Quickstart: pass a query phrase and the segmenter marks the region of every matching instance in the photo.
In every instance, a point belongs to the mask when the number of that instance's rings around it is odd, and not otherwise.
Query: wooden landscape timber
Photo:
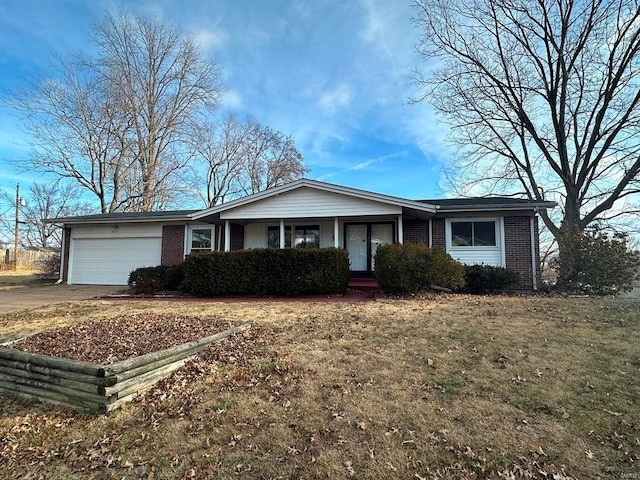
[[[4,347],[0,347],[0,394],[29,399],[35,399],[43,403],[66,406],[78,410],[104,412],[110,411],[131,400],[137,394],[149,388],[182,366],[187,359],[213,343],[221,341],[233,334],[242,332],[251,327],[251,323],[245,323],[214,335],[155,352],[125,360],[109,365],[104,365],[26,352]]]

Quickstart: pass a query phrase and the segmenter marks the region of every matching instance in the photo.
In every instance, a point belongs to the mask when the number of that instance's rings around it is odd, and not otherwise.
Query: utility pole
[[[19,218],[20,206],[19,183],[16,186],[16,196],[15,219],[15,229],[14,236],[15,234],[14,243],[14,270],[18,271],[19,249]]]

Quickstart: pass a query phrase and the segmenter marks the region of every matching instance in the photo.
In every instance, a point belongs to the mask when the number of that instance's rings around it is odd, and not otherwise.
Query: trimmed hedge
[[[328,248],[298,249],[284,249],[262,248],[227,252],[217,252],[195,253],[187,256],[184,263],[184,274],[183,291],[194,296],[227,296],[240,295],[267,296],[271,295],[284,296],[323,294],[345,294],[349,280],[349,267],[348,252],[342,249]]]
[[[136,293],[152,293],[165,290],[179,290],[184,277],[183,264],[177,265],[163,265],[151,267],[145,267],[139,268],[131,272],[129,276],[128,283],[129,287]]]
[[[466,284],[462,291],[467,293],[478,294],[495,293],[501,291],[515,288],[519,284],[520,278],[520,273],[505,268],[486,265],[468,265],[466,268]]]
[[[443,251],[437,248],[429,248],[426,244],[418,243],[414,244],[410,243],[402,244],[397,243],[378,246],[375,257],[375,275],[381,288],[385,291],[391,293],[413,293],[427,289],[433,286],[455,289],[463,287],[465,280],[465,269],[462,264]]]

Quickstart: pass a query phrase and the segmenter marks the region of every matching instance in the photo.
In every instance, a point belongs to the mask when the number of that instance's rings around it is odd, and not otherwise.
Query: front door
[[[378,246],[394,242],[394,223],[358,223],[358,224],[345,224],[345,247],[349,253],[350,267],[353,276],[371,276],[375,266],[374,258]]]

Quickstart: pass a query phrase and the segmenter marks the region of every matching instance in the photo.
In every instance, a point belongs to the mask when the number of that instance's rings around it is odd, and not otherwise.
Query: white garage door
[[[128,238],[106,239],[75,239],[71,241],[70,278],[72,284],[121,285],[127,285],[129,273],[136,268],[146,266],[155,266],[161,264],[161,238]]]

